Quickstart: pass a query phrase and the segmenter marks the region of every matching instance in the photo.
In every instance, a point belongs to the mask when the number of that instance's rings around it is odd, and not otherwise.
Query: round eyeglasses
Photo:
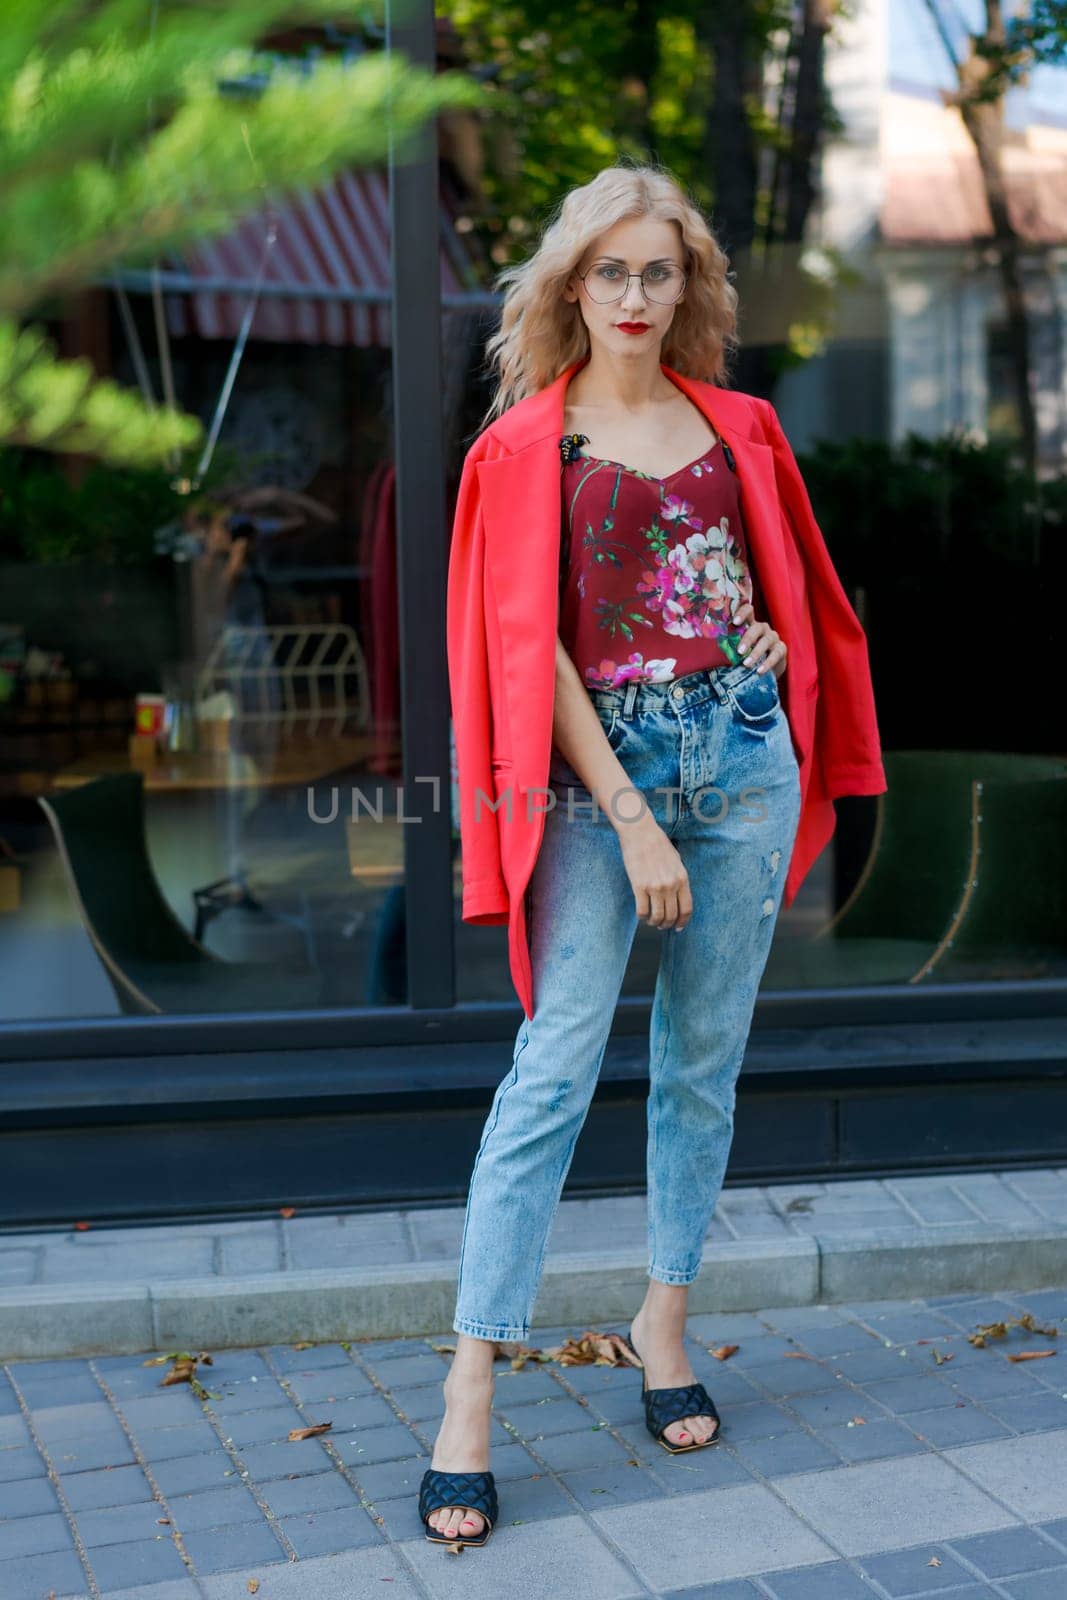
[[[630,277],[640,277],[644,295],[654,303],[673,304],[681,295],[687,280],[687,274],[676,264],[669,262],[651,263],[639,273],[630,273],[618,263],[605,261],[594,263],[584,274],[577,273],[591,299],[600,304],[612,303],[622,299],[628,288]]]

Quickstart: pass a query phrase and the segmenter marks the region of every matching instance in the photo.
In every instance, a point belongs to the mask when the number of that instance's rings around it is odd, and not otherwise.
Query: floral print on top
[[[751,600],[758,621],[763,607],[746,552],[737,476],[728,466],[721,439],[699,458],[662,479],[613,461],[580,454],[577,441],[585,436],[562,436],[562,506],[559,635],[588,688],[614,687],[632,680],[662,683],[698,669],[738,665],[743,659],[735,648],[749,623],[736,627],[729,621],[733,610]]]

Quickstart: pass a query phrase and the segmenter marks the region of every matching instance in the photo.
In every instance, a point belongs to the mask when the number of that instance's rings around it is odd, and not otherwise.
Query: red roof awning
[[[374,168],[339,174],[326,185],[290,196],[276,204],[277,238],[267,260],[264,285],[249,332],[252,339],[285,343],[389,347],[391,343],[391,280],[388,173]],[[270,221],[266,209],[243,220],[231,232],[186,248],[163,275],[169,329],[172,335],[233,340],[249,305]],[[478,277],[456,229],[443,185],[440,246],[441,292],[461,294],[478,289]],[[174,271],[204,282],[204,287],[174,293]]]
[[[892,245],[934,244],[955,245],[992,239],[993,227],[976,153],[944,152],[930,158],[898,158],[889,164],[879,219],[881,238]],[[1005,155],[1004,180],[1009,217],[1020,238],[1032,245],[1056,245],[1067,241],[1067,160],[1008,150]]]

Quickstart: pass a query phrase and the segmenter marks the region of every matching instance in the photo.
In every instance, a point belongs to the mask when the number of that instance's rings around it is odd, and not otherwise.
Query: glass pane
[[[711,39],[674,18],[648,28],[637,51],[620,15],[539,35],[546,64],[567,49],[567,78],[466,128],[452,143],[454,170],[465,179],[467,235],[485,251],[481,285],[491,289],[497,269],[529,259],[562,197],[617,160],[632,165],[653,150],[714,226],[739,295],[740,341],[724,386],[772,402],[797,459],[837,575],[867,641],[888,789],[883,795],[852,795],[843,758],[832,790],[837,829],[777,922],[763,990],[1062,977],[1067,971],[1067,742],[1058,704],[1058,639],[1067,456],[1063,390],[1065,274],[1051,242],[1063,232],[1054,194],[1067,178],[1062,122],[1063,66],[1040,66],[1007,96],[1003,183],[1022,256],[1014,283],[1001,271],[982,163],[957,108],[944,95],[958,86],[949,56],[923,8],[890,7],[887,52],[874,48],[865,21],[836,28],[812,48],[809,93],[793,95],[787,36],[775,30],[753,43],[753,98],[710,103],[704,86],[737,67],[728,34]],[[819,684],[782,677],[783,715],[811,691],[816,745],[827,750],[827,718],[848,715],[810,561],[806,578]],[[457,896],[459,988],[464,1000],[512,998],[504,927],[463,925]],[[453,484],[496,387],[485,344],[498,329],[503,294],[464,355],[465,397],[452,462]],[[461,45],[485,78],[512,70],[515,38],[455,14]],[[656,983],[665,934],[638,924],[622,993],[650,997]],[[559,321],[557,374],[588,347],[589,307],[580,295]],[[635,463],[642,439],[622,421],[585,442],[587,455]],[[776,486],[752,454],[741,468],[744,523]],[[607,606],[600,613],[607,658],[624,655]],[[685,346],[662,342],[664,362],[693,377]],[[658,591],[633,585],[633,606],[648,622]],[[752,552],[758,595],[768,591],[758,550]],[[763,440],[757,412],[738,438]],[[752,190],[735,182],[738,170],[754,171]],[[538,354],[550,339],[539,320]]]
[[[402,928],[403,856],[395,799],[400,771],[395,493],[389,317],[388,175],[381,170],[347,174],[285,215],[282,233],[332,222],[338,275],[367,299],[270,294],[259,301],[203,492],[176,498],[165,473],[142,475],[26,452],[8,452],[7,481],[19,515],[7,517],[0,577],[3,680],[0,792],[0,960],[5,1018],[83,1017],[142,1012],[228,1012],[393,1003],[406,997],[394,930]],[[232,292],[170,292],[166,298],[168,343],[178,403],[209,425],[221,400],[245,305],[261,217],[241,225],[245,254],[231,257]],[[69,322],[52,327],[69,355],[91,350],[99,370],[135,386],[134,356],[112,292],[98,291],[71,306]],[[157,392],[162,374],[149,296],[131,290],[129,305]],[[267,281],[299,283],[290,255],[276,255]],[[195,284],[206,263],[194,251],[169,266]]]

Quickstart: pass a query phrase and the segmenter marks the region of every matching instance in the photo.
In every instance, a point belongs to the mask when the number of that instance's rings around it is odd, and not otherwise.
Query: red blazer
[[[455,512],[447,584],[447,648],[458,779],[463,881],[462,919],[469,924],[507,924],[511,975],[527,1018],[533,1017],[532,978],[526,924],[525,894],[543,835],[554,711],[561,514],[559,449],[566,385],[585,360],[574,363],[546,388],[517,402],[477,437],[465,457]],[[770,402],[681,375],[661,363],[662,372],[691,399],[735,453],[748,549],[757,572],[767,619],[788,645],[787,666],[778,684],[800,770],[801,814],[782,898],[787,907],[836,827],[833,796],[882,793],[886,789],[865,634],[834,569],[794,456]]]

